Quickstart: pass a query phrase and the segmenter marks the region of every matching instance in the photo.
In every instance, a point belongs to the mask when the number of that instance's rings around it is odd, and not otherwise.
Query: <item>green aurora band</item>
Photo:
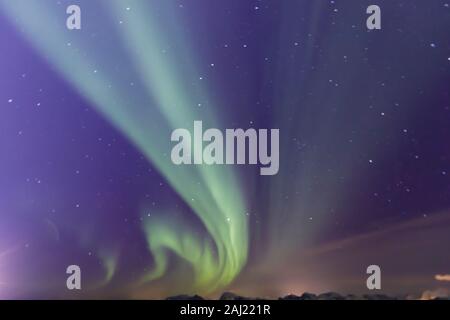
[[[169,17],[175,13],[167,2],[158,2],[158,15],[153,15],[149,3],[119,0],[97,1],[81,1],[83,29],[77,32],[65,29],[66,6],[38,0],[0,0],[1,9],[43,57],[103,116],[131,141],[162,175],[198,217],[208,236],[201,236],[192,223],[171,218],[169,213],[162,213],[142,224],[142,228],[154,261],[151,272],[142,275],[139,286],[165,276],[169,262],[167,253],[171,252],[190,264],[194,277],[191,289],[185,291],[211,293],[228,285],[240,272],[247,261],[249,236],[245,204],[237,178],[229,166],[217,166],[213,169],[207,166],[174,166],[170,159],[170,134],[173,129],[192,126],[193,120],[201,120],[213,127],[221,124],[216,120],[222,117],[212,110],[220,110],[206,93],[207,89],[199,77],[193,57],[187,44],[183,42],[183,26],[179,17]],[[117,257],[101,255],[105,263],[106,282],[110,281],[117,270]],[[101,14],[107,15],[111,22],[105,26],[98,23],[96,17]],[[126,59],[130,62],[127,69],[120,69],[114,62]],[[172,19],[170,24],[162,26],[158,19]],[[199,102],[209,108],[198,108]],[[94,27],[102,37],[93,32]]]

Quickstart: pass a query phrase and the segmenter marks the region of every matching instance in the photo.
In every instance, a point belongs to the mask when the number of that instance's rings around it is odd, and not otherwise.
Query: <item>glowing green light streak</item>
[[[193,120],[204,119],[214,124],[214,117],[192,110],[199,100],[205,99],[186,86],[196,75],[179,73],[183,64],[173,56],[169,57],[161,53],[166,38],[173,36],[164,34],[164,28],[152,24],[151,15],[144,15],[146,8],[131,1],[103,1],[103,8],[113,8],[112,13],[118,14],[128,6],[133,8],[131,15],[125,22],[122,33],[122,41],[116,41],[112,44],[119,50],[104,52],[113,45],[89,36],[99,25],[100,18],[90,23],[88,30],[70,31],[65,28],[65,8],[35,0],[20,0],[13,2],[0,0],[3,10],[45,58],[52,65],[103,115],[134,143],[141,151],[167,179],[171,185],[200,218],[213,241],[195,235],[190,227],[178,222],[166,223],[164,217],[143,226],[155,260],[155,270],[144,278],[151,280],[163,275],[167,266],[166,248],[171,250],[190,263],[195,273],[195,289],[206,292],[228,285],[240,271],[245,263],[248,249],[248,235],[245,208],[239,188],[229,167],[190,166],[176,167],[170,161],[170,132],[177,127],[191,127]],[[142,78],[142,86],[147,90],[133,90],[126,86],[125,76],[133,78]],[[125,74],[115,67],[130,59],[134,68]],[[94,10],[92,2],[81,1],[82,15],[89,9]],[[127,54],[121,52],[124,41]],[[108,270],[108,280],[112,277]]]

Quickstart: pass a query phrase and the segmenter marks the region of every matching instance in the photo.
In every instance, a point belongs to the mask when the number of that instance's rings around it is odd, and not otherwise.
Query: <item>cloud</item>
[[[436,276],[435,274],[435,279],[438,281],[450,281],[450,274],[440,275],[442,274],[437,274]]]

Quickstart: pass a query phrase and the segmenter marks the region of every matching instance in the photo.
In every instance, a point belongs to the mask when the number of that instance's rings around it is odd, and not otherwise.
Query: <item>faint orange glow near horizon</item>
[[[450,274],[437,274],[436,276],[435,274],[435,279],[438,281],[449,281],[450,283]]]

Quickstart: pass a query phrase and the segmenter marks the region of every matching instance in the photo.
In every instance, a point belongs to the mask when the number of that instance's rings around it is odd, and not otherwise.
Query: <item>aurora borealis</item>
[[[2,41],[0,68],[0,298],[77,297],[163,298],[173,294],[200,294],[212,297],[227,289],[257,296],[274,296],[293,292],[334,290],[365,292],[365,268],[372,263],[382,266],[385,292],[418,294],[438,288],[449,289],[448,281],[437,281],[435,276],[450,273],[448,250],[450,223],[450,7],[446,1],[378,1],[383,11],[383,30],[368,32],[365,25],[367,1],[188,1],[98,0],[92,1],[0,0],[0,34]],[[277,176],[259,176],[259,167],[206,165],[176,166],[171,161],[171,132],[177,128],[189,128],[200,119],[207,128],[280,128],[280,167]],[[69,293],[65,287],[65,268],[71,264],[81,265],[84,290]],[[67,5],[78,4],[82,11],[82,30],[68,30],[65,26]]]

